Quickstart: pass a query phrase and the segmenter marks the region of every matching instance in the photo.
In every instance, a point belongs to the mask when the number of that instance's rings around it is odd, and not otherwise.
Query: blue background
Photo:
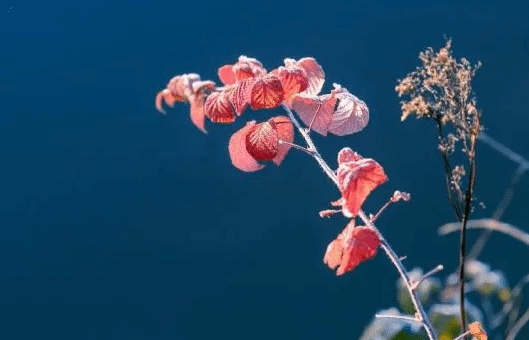
[[[412,202],[391,207],[377,224],[410,268],[418,265],[427,269],[444,262],[447,274],[457,267],[458,236],[438,237],[436,227],[455,218],[446,200],[441,161],[436,148],[435,128],[430,122],[411,120],[400,124],[399,101],[393,89],[397,81],[418,65],[417,54],[428,46],[442,47],[445,34],[454,39],[455,55],[484,62],[474,85],[488,134],[529,158],[527,97],[529,93],[529,4],[515,1],[462,2],[382,1],[305,2],[283,1],[23,1],[3,1],[0,11],[0,339],[283,339],[356,339],[378,309],[394,306],[397,273],[382,254],[348,274],[338,278],[321,262],[326,247],[347,222],[342,218],[321,221],[317,213],[339,194],[308,155],[292,150],[280,168],[269,165],[261,172],[246,174],[231,166],[227,151],[227,138],[248,119],[263,120],[280,111],[249,111],[233,125],[209,125],[207,137],[190,124],[187,105],[179,105],[165,117],[155,113],[153,96],[176,74],[195,72],[215,81],[217,66],[233,63],[240,54],[258,58],[270,71],[288,57],[315,56],[327,74],[326,93],[336,81],[368,103],[372,119],[364,131],[351,137],[314,138],[324,156],[334,165],[336,152],[345,145],[382,163],[391,180],[371,195],[364,208],[373,213],[395,189],[412,192]],[[479,147],[477,196],[488,208],[476,208],[476,216],[490,216],[517,166],[481,143]],[[492,239],[481,258],[496,268],[505,268],[512,283],[527,273],[527,248],[500,234]],[[503,219],[528,230],[529,180],[524,176]]]

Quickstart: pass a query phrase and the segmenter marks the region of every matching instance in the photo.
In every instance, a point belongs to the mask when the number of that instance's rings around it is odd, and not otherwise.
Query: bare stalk
[[[512,329],[506,337],[506,340],[514,340],[518,334],[521,329],[529,322],[529,309],[526,310],[526,311],[515,324]]]
[[[510,236],[515,239],[529,246],[529,233],[523,231],[519,229],[512,225],[489,218],[479,219],[469,220],[467,224],[467,228],[472,229],[486,229],[495,231],[503,233]],[[445,235],[457,231],[461,230],[461,224],[458,222],[443,224],[438,230],[440,235]]]
[[[413,288],[412,282],[406,269],[402,263],[399,257],[394,251],[378,229],[364,212],[360,209],[359,216],[365,224],[374,230],[377,234],[380,240],[380,245],[390,260],[396,268],[404,282],[406,286],[417,313],[417,321],[421,323],[427,334],[429,340],[436,340],[436,337],[434,329],[418,297],[416,292]],[[314,153],[312,155],[325,173],[334,183],[338,187],[338,180],[335,173],[328,165],[319,153],[309,134],[309,130],[303,128],[299,123],[289,108],[284,103],[283,106],[289,117],[304,139],[307,144],[309,150]]]

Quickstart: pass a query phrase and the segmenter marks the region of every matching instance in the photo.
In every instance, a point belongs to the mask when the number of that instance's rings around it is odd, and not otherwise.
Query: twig
[[[391,315],[387,314],[383,315],[379,314],[376,314],[375,317],[378,318],[387,318],[400,320],[409,321],[407,322],[421,323],[421,321],[415,317],[410,316],[396,315]]]
[[[412,282],[412,287],[414,290],[417,289],[422,282],[429,277],[430,277],[443,270],[445,268],[441,264],[437,266],[436,267],[425,274],[418,280],[414,282]]]
[[[514,189],[520,180],[522,176],[528,169],[524,164],[519,165],[511,179],[511,184],[505,191],[502,199],[493,213],[492,218],[499,221],[512,200],[514,193]],[[473,259],[477,258],[483,249],[491,234],[492,234],[492,230],[484,230],[474,244],[468,255],[469,258]]]
[[[278,140],[278,144],[285,144],[290,146],[294,148],[304,152],[312,156],[313,152],[304,147],[297,145],[298,144],[291,143],[287,141],[282,140]]]
[[[403,280],[406,286],[417,313],[417,318],[425,330],[429,339],[432,340],[436,340],[435,332],[421,303],[416,292],[412,288],[411,280],[407,271],[397,255],[386,240],[381,233],[362,210],[360,210],[358,215],[368,227],[372,228],[377,234],[380,240],[380,245],[396,268]],[[322,158],[308,133],[308,131],[302,128],[290,109],[286,105],[282,104],[289,117],[304,139],[308,146],[308,150],[314,151],[313,156],[327,176],[339,187],[339,183],[335,173]]]
[[[464,339],[464,337],[471,334],[471,332],[469,331],[466,332],[460,335],[454,339],[452,340],[460,340]]]
[[[502,154],[509,159],[528,169],[529,169],[529,161],[522,156],[516,153],[504,145],[494,139],[484,132],[481,132],[478,138],[480,140]]]
[[[486,218],[482,219],[469,220],[467,224],[467,228],[472,229],[486,229],[500,232],[510,236],[515,239],[529,246],[529,234],[509,224],[503,222],[497,221],[493,219]],[[454,222],[442,225],[438,230],[440,235],[444,235],[460,230],[461,226],[459,222]]]
[[[520,331],[529,321],[529,307],[526,311],[515,324],[509,333],[506,337],[505,340],[514,340],[517,335]]]
[[[491,328],[494,329],[500,326],[514,306],[514,302],[520,295],[525,285],[529,284],[529,274],[527,274],[518,282],[512,290],[511,297],[503,306],[502,310],[491,320]]]

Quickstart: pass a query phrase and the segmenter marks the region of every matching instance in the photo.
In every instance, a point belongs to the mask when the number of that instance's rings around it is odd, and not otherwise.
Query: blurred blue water
[[[448,207],[433,126],[421,121],[400,122],[398,99],[393,90],[395,83],[418,64],[417,53],[430,45],[440,48],[445,34],[454,38],[455,54],[483,63],[474,86],[489,134],[529,158],[527,94],[529,89],[529,5],[512,1],[468,2],[349,2],[141,1],[42,2],[22,1],[7,2],[0,9],[0,154],[3,160],[0,169],[0,339],[247,339],[289,338],[320,339],[357,338],[376,310],[395,305],[395,272],[383,255],[338,279],[322,262],[323,251],[345,223],[344,219],[320,220],[317,214],[338,194],[309,157],[292,151],[280,168],[269,166],[259,173],[245,174],[232,167],[227,154],[227,140],[243,120],[231,126],[208,126],[209,135],[203,135],[189,122],[188,107],[181,105],[162,117],[155,112],[152,99],[172,75],[193,72],[216,81],[216,69],[243,54],[260,59],[269,70],[281,64],[284,57],[315,56],[327,74],[326,92],[337,81],[369,104],[371,124],[360,134],[344,138],[315,138],[323,154],[332,164],[337,151],[346,144],[365,156],[377,159],[385,168],[391,180],[375,192],[364,207],[373,212],[396,189],[412,192],[413,201],[390,208],[380,220],[380,227],[399,253],[408,255],[407,266],[432,267],[442,262],[450,272],[457,264],[457,236],[442,238],[436,235],[436,227],[455,218]],[[479,145],[477,196],[489,207],[475,215],[490,216],[516,166],[486,146]],[[509,260],[508,277],[514,282],[527,272],[527,249],[504,236],[495,236],[482,256],[494,266],[504,268]],[[504,219],[528,230],[529,180],[523,177]],[[279,112],[248,112],[257,120]]]

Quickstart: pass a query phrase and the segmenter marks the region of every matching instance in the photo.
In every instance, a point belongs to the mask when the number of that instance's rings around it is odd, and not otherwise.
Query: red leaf
[[[200,93],[197,95],[192,95],[190,99],[190,117],[194,125],[202,131],[202,132],[207,133],[205,126],[205,113],[204,106],[206,97],[204,93]]]
[[[164,101],[168,106],[173,107],[175,102],[188,102],[190,98],[194,93],[192,85],[196,82],[201,80],[199,74],[185,74],[173,77],[168,83],[165,89],[157,93],[155,101],[155,105],[158,111],[165,114],[163,107]]]
[[[339,101],[337,108],[333,115],[332,121],[328,128],[329,132],[338,136],[342,136],[358,132],[365,128],[369,120],[369,111],[366,104],[355,96],[350,93],[344,88],[337,84],[334,84],[335,88],[332,92],[336,93],[336,97]]]
[[[228,148],[231,161],[234,166],[239,169],[246,172],[251,172],[256,171],[262,169],[264,165],[259,164],[250,154],[247,150],[246,143],[248,133],[252,128],[256,126],[256,121],[250,121],[244,127],[233,134],[230,139]]]
[[[167,87],[176,99],[178,101],[184,102],[189,100],[190,95],[194,92],[192,87],[194,82],[200,81],[200,75],[193,73],[189,74],[185,74],[173,77],[168,83]]]
[[[282,84],[284,91],[284,98],[287,105],[291,108],[291,99],[293,95],[301,92],[307,89],[308,83],[308,79],[305,70],[302,68],[294,64],[292,65],[287,65],[287,67],[279,67],[277,74]]]
[[[218,75],[224,85],[229,85],[251,78],[264,76],[266,73],[266,71],[258,60],[241,55],[238,60],[234,65],[224,65],[218,69]]]
[[[234,65],[233,70],[237,82],[253,77],[262,77],[267,73],[263,66],[257,59],[251,58],[241,55],[238,60],[238,62]]]
[[[382,167],[377,162],[372,159],[361,159],[341,163],[337,171],[337,176],[342,197],[346,201],[343,202],[342,211],[346,217],[353,217],[357,215],[370,192],[387,180],[387,178]]]
[[[344,240],[344,249],[342,259],[339,267],[336,273],[337,275],[341,275],[356,268],[361,263],[372,258],[376,255],[380,240],[378,234],[372,229],[368,227],[356,227],[353,229],[349,227]]]
[[[231,93],[230,98],[232,104],[237,114],[240,115],[242,114],[249,104],[250,90],[253,84],[254,79],[249,79],[241,81],[237,84]]]
[[[348,147],[344,147],[339,151],[338,156],[338,164],[351,161],[357,161],[363,158],[359,154]]]
[[[334,269],[340,265],[343,253],[344,246],[343,245],[343,240],[340,239],[341,233],[337,239],[333,240],[328,246],[325,253],[324,258],[324,262],[329,268]]]
[[[176,99],[167,88],[157,93],[157,95],[155,99],[155,106],[158,111],[164,114],[166,113],[163,109],[163,103],[165,102],[168,106],[173,107],[176,100]]]
[[[300,59],[296,63],[297,65],[305,70],[308,80],[308,86],[304,93],[310,95],[318,95],[322,88],[325,80],[325,76],[324,72],[322,68],[313,57],[310,57]]]
[[[279,106],[283,100],[284,96],[284,92],[282,87],[281,82],[278,77],[272,75],[268,75],[261,78],[257,78],[251,87],[249,94],[250,94],[250,98],[251,108],[255,110],[267,108],[275,108]]]
[[[199,81],[195,81],[191,84],[192,92],[196,95],[201,92],[204,93],[208,93],[214,90],[216,85],[215,82],[208,80],[203,81],[201,80],[197,80]]]
[[[368,227],[355,227],[354,220],[352,220],[337,237],[336,239],[331,242],[327,248],[324,258],[324,262],[332,269],[338,268],[335,274],[341,275],[356,268],[361,263],[372,258],[376,255],[380,240],[376,231]]]
[[[332,120],[333,115],[336,103],[336,97],[332,94],[330,94],[319,96],[310,95],[305,93],[301,93],[293,96],[292,101],[292,107],[307,127],[312,123],[311,129],[320,134],[326,137],[328,130],[328,128]]]
[[[246,148],[248,152],[254,159],[259,161],[272,160],[278,154],[278,134],[270,122],[263,122],[265,123],[260,123],[251,128],[247,134],[246,139]]]
[[[269,121],[277,133],[279,140],[285,141],[289,143],[293,143],[294,139],[294,129],[293,125],[291,121],[288,117],[284,116],[277,116],[270,119]],[[272,161],[279,166],[282,162],[286,156],[291,147],[289,144],[279,144],[277,154]]]
[[[235,83],[236,82],[235,77],[233,70],[233,65],[224,65],[218,69],[218,74],[219,78],[224,85],[230,85]]]
[[[235,121],[236,115],[235,111],[229,100],[226,92],[222,91],[220,92],[214,92],[209,95],[205,102],[205,114],[212,122],[219,123],[231,123]]]

